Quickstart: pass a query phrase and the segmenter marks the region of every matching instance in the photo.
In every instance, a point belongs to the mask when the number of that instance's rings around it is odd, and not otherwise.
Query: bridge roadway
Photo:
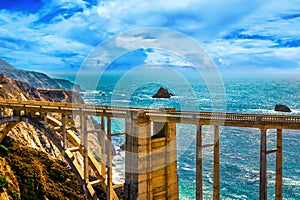
[[[126,113],[131,111],[134,112],[144,112],[146,116],[150,117],[152,121],[163,122],[182,123],[186,124],[217,125],[243,127],[275,129],[279,128],[282,129],[293,129],[300,130],[300,116],[296,116],[268,114],[241,114],[233,113],[211,112],[178,111],[171,109],[155,109],[133,108],[112,106],[114,107],[88,104],[78,104],[59,102],[50,102],[28,101],[20,101],[12,100],[6,101],[0,100],[0,108],[9,108],[15,110],[21,110],[33,112],[48,113],[54,112],[54,113],[82,115],[101,116],[116,118],[126,118]]]
[[[111,133],[110,118],[122,118],[126,121],[130,115],[132,119],[138,121],[146,118],[152,122],[174,123],[193,124],[197,126],[196,167],[196,199],[202,199],[202,149],[211,146],[214,148],[214,188],[213,195],[214,199],[220,199],[219,148],[219,143],[218,139],[219,133],[219,126],[228,126],[258,128],[261,132],[260,161],[260,199],[267,199],[267,155],[271,153],[276,153],[276,180],[275,199],[282,199],[282,129],[291,129],[300,130],[300,116],[260,114],[242,114],[232,113],[210,112],[177,111],[169,108],[163,109],[151,109],[103,106],[87,104],[77,104],[62,102],[46,102],[30,101],[0,100],[0,109],[10,109],[14,111],[13,117],[23,116],[29,116],[37,119],[37,116],[44,116],[43,120],[49,124],[61,131],[59,138],[63,143],[61,148],[63,153],[73,165],[77,165],[81,162],[74,163],[74,152],[79,152],[82,156],[84,166],[81,170],[79,166],[75,166],[76,171],[80,171],[79,175],[86,186],[85,190],[91,197],[95,196],[88,179],[89,175],[88,168],[92,167],[98,179],[93,184],[101,183],[107,192],[109,199],[118,199],[113,189],[112,182],[111,160],[111,142],[107,148],[110,149],[105,158],[109,161],[106,172],[104,169],[103,163],[99,165],[87,150],[86,134],[82,134],[79,139],[70,128],[67,128],[64,120],[64,116],[69,115],[80,115],[82,120],[80,129],[82,133],[87,132],[84,118],[87,116],[100,116],[102,120],[101,126],[101,130],[109,140],[115,135]],[[202,127],[207,125],[214,126],[215,140],[213,144],[202,144]],[[266,133],[268,129],[277,129],[277,147],[267,151],[266,144],[267,138]],[[19,120],[15,119],[15,123],[11,124],[2,130],[2,138]],[[58,113],[62,116],[61,121],[47,115],[47,113]],[[67,148],[67,140],[70,140],[73,146],[72,148]],[[104,117],[107,121],[107,129],[104,128]],[[89,131],[90,132],[99,132],[99,130]],[[19,121],[22,121],[20,117]]]

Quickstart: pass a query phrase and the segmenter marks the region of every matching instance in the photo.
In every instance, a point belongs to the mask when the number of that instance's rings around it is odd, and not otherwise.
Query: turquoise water
[[[88,80],[93,78],[87,78],[85,83],[83,96],[87,103],[94,103],[102,105],[112,105],[136,107],[150,107],[154,108],[165,107],[187,110],[211,111],[215,109],[211,95],[211,90],[201,76],[193,73],[184,73],[174,76],[165,72],[158,73],[137,73],[131,74],[119,73],[107,73],[102,76],[97,88],[89,88]],[[292,115],[300,115],[300,77],[261,74],[245,75],[233,75],[228,73],[221,76],[223,81],[222,85],[224,92],[224,104],[217,108],[228,112],[245,113],[262,113],[279,114],[273,111],[275,104],[279,103],[288,105],[292,110]],[[260,135],[258,130],[246,128],[224,127],[220,135],[221,189],[221,199],[259,199],[259,153]],[[181,124],[177,126],[178,132],[177,138],[178,150],[178,166],[180,199],[195,199],[195,140],[196,132],[195,127]],[[283,136],[283,155],[284,159],[283,170],[283,192],[284,199],[300,199],[300,158],[299,131],[285,130]],[[212,170],[213,154],[212,149],[206,148],[203,153],[204,161],[203,165],[204,171],[204,196],[207,200],[212,198],[212,183],[213,177]],[[274,199],[275,173],[275,155],[268,155],[268,199]],[[167,87],[175,96],[170,99],[152,99],[151,97],[161,85]],[[121,151],[114,161],[116,165],[115,172],[120,174],[119,181],[124,180],[123,167],[124,162]],[[269,130],[268,135],[268,149],[274,148],[276,143],[275,130]],[[124,131],[124,122],[119,120],[113,120],[113,132]],[[204,130],[204,143],[212,141],[212,129],[208,125]],[[114,144],[118,146],[123,143],[123,137],[115,138]]]

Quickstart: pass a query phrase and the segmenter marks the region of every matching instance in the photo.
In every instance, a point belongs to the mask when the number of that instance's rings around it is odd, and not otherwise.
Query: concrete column
[[[202,168],[202,127],[203,126],[199,125],[197,127],[197,133],[196,150],[196,199],[198,200],[202,200],[203,198],[203,185]]]
[[[148,190],[147,174],[146,172],[148,167],[147,165],[147,161],[150,157],[147,145],[148,141],[146,141],[152,138],[148,136],[151,134],[150,121],[143,111],[128,111],[126,119],[125,152],[125,183],[124,188],[125,190],[124,199],[131,200],[139,199],[148,200],[148,192],[153,192]]]
[[[214,177],[213,186],[213,199],[215,200],[219,200],[220,198],[220,168],[219,151],[219,126],[214,126]]]
[[[86,116],[82,114],[80,117],[81,119],[81,145],[83,149],[83,155],[84,173],[84,178],[86,185],[89,181],[89,173],[88,156],[88,150],[87,131],[87,120]]]
[[[107,121],[107,131],[108,143],[107,160],[107,197],[108,200],[112,200],[112,189],[113,191],[112,184],[112,149],[111,132],[111,120],[108,116]]]
[[[261,137],[260,154],[260,200],[267,200],[267,159],[266,140],[267,142],[266,135],[266,129],[261,129]]]
[[[126,119],[126,141],[125,146],[126,150],[125,171],[126,169],[125,178],[125,192],[124,199],[132,200],[137,199],[149,200],[154,199],[178,199],[178,187],[177,164],[176,141],[176,123],[167,123],[151,122],[147,116],[142,110],[138,112],[131,112]]]
[[[43,116],[43,121],[46,126],[47,124],[47,113],[44,113]]]
[[[106,140],[105,127],[105,123],[104,116],[102,116],[101,119],[101,136],[100,140],[101,150],[101,173],[103,177],[106,177]]]
[[[64,152],[67,148],[67,141],[66,132],[67,118],[65,114],[62,114],[61,121],[62,119],[62,128],[63,142],[63,146]]]
[[[282,129],[277,129],[277,143],[276,160],[276,175],[275,192],[275,199],[277,200],[281,200],[282,198]]]

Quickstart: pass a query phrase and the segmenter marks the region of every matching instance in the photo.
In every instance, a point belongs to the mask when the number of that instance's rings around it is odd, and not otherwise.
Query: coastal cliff
[[[8,134],[0,144],[0,199],[23,199],[29,197],[33,199],[85,199],[81,186],[75,178],[75,176],[64,160],[60,152],[44,134],[38,129],[24,122],[19,122]],[[18,70],[13,67],[4,61],[0,59],[0,72],[6,72],[0,75],[0,100],[6,100],[39,101],[62,102],[84,103],[84,101],[78,93],[73,90],[64,90],[60,88],[66,88],[70,89],[74,87],[72,83],[66,80],[62,80],[52,79],[47,76],[40,73]],[[89,150],[98,160],[99,150],[99,135],[93,134],[89,134],[88,140],[90,144]],[[91,117],[88,120],[88,129],[92,129],[99,128],[99,124]],[[75,127],[79,127],[79,116],[71,116],[71,120]],[[3,110],[4,116],[9,114],[10,110]],[[61,117],[52,114],[56,119]],[[77,130],[75,133],[80,134]]]
[[[38,129],[24,122],[19,122],[8,134],[0,145],[0,182],[2,181],[2,185],[0,184],[0,199],[27,199],[30,197],[33,199],[85,199],[81,186],[70,169],[65,162],[60,152],[44,134]],[[65,102],[84,103],[79,94],[73,91],[40,89],[32,86],[25,82],[17,81],[12,79],[6,75],[0,73],[0,99],[5,100],[9,99],[16,100],[28,101],[32,100],[37,101]],[[4,117],[10,111],[3,110]]]
[[[15,80],[16,80],[27,83],[37,88],[61,89],[69,90],[73,90],[80,91],[81,89],[79,85],[71,82],[67,80],[61,79],[52,78],[45,74],[40,72],[30,71],[18,69],[14,67],[7,62],[0,58],[0,74],[4,74]]]

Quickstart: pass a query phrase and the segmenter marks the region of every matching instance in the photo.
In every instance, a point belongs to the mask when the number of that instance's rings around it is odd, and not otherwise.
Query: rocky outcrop
[[[275,109],[275,111],[286,112],[292,112],[290,108],[288,106],[281,104],[276,104],[274,111]]]
[[[4,74],[0,74],[0,99],[4,99],[25,100],[46,101],[57,102],[65,102],[84,103],[83,99],[81,97],[77,92],[65,90],[53,89],[38,89],[25,82],[15,80],[8,76]]]
[[[154,98],[170,98],[174,95],[171,93],[166,89],[162,87],[160,87],[156,94],[151,97]]]

